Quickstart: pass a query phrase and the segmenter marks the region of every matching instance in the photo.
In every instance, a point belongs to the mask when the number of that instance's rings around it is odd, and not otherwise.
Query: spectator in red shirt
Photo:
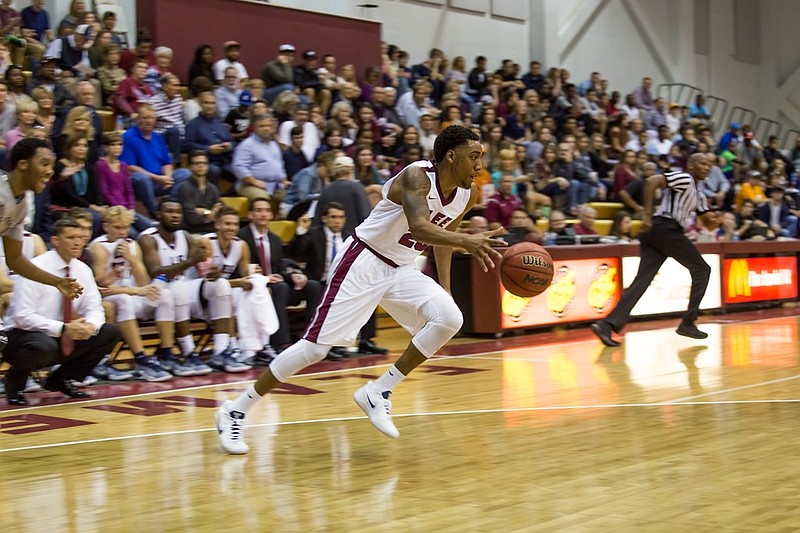
[[[508,227],[510,223],[512,212],[522,206],[522,202],[520,198],[513,194],[513,188],[515,183],[514,178],[511,174],[505,174],[500,179],[498,192],[491,196],[487,201],[484,215],[489,222],[490,229],[501,227]]]
[[[136,119],[136,110],[140,104],[148,101],[150,97],[155,96],[151,87],[145,83],[145,79],[148,66],[146,61],[141,60],[136,62],[129,72],[129,76],[121,82],[114,99],[114,106],[117,114],[130,119]]]
[[[579,222],[573,225],[572,227],[576,235],[597,235],[598,233],[594,228],[594,224],[597,214],[596,210],[593,208],[585,205],[580,207],[579,212]]]

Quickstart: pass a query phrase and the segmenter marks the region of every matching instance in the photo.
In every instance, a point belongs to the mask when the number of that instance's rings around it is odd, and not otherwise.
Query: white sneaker
[[[243,422],[245,415],[244,413],[233,409],[233,402],[230,400],[226,400],[217,411],[215,417],[216,427],[218,431],[218,436],[221,448],[227,453],[235,455],[246,454],[249,450],[248,445],[244,442],[243,435]]]
[[[393,422],[391,416],[391,401],[380,393],[374,389],[373,382],[368,382],[352,394],[355,401],[367,415],[371,423],[382,433],[391,438],[399,438],[399,432]]]

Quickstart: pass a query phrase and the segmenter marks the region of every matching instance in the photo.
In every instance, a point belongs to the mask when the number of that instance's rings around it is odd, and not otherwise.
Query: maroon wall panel
[[[258,76],[265,62],[275,58],[279,44],[292,43],[297,49],[295,64],[299,64],[303,50],[315,49],[319,56],[329,53],[336,55],[339,68],[346,63],[354,63],[360,76],[367,65],[380,65],[380,51],[381,27],[378,23],[267,5],[229,0],[159,0],[137,2],[137,17],[139,26],[148,28],[153,35],[155,44],[171,47],[175,52],[172,70],[185,83],[195,48],[201,44],[209,44],[214,48],[217,59],[223,56],[222,43],[233,38],[242,44],[242,60],[251,76]]]

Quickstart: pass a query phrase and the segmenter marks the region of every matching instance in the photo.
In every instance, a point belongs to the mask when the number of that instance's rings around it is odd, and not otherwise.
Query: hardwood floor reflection
[[[800,530],[800,515],[796,503],[800,474],[798,317],[782,317],[768,320],[701,324],[710,337],[702,342],[676,336],[674,326],[628,332],[622,347],[604,348],[582,328],[563,335],[518,337],[499,341],[460,341],[447,349],[452,355],[431,360],[399,386],[393,400],[400,440],[387,440],[367,422],[349,396],[364,380],[380,374],[393,357],[373,359],[343,367],[318,367],[260,403],[249,415],[246,435],[252,452],[239,458],[220,452],[212,425],[215,404],[242,391],[244,384],[195,382],[183,390],[130,388],[131,396],[0,411],[0,513],[6,531],[510,531],[778,532]],[[402,332],[380,339],[397,353],[408,339]]]

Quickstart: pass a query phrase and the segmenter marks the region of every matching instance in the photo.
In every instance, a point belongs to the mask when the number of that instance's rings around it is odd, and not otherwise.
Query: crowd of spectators
[[[713,171],[700,186],[713,208],[726,212],[720,228],[689,227],[696,241],[797,238],[797,172],[800,167],[800,138],[794,150],[782,152],[774,135],[761,144],[748,124],[714,125],[701,93],[689,107],[670,102],[654,93],[652,79],[646,76],[638,87],[619,88],[597,71],[575,81],[568,70],[531,61],[526,71],[509,59],[491,67],[486,57],[451,57],[436,47],[418,64],[396,45],[381,44],[381,63],[359,71],[344,58],[284,43],[261,66],[240,62],[241,44],[231,39],[218,50],[208,43],[197,46],[189,72],[172,72],[173,49],[158,45],[144,28],[138,31],[131,48],[116,30],[114,13],[94,13],[83,0],[71,0],[69,14],[54,25],[40,0],[35,0],[19,12],[6,0],[0,6],[0,70],[0,166],[7,168],[7,152],[21,137],[38,136],[51,139],[58,160],[50,187],[30,201],[29,229],[47,239],[52,224],[75,206],[91,213],[93,238],[99,236],[105,214],[116,205],[136,212],[130,228],[132,236],[157,224],[159,203],[165,197],[181,202],[183,228],[198,235],[213,230],[223,195],[239,195],[254,203],[266,199],[273,217],[297,220],[308,214],[315,226],[323,225],[324,202],[336,201],[346,212],[347,233],[379,201],[383,184],[413,160],[430,157],[436,134],[448,125],[462,124],[477,132],[485,148],[482,171],[477,178],[481,196],[464,231],[498,227],[515,230],[523,239],[554,244],[594,232],[591,201],[616,201],[626,206],[614,221],[611,239],[631,242],[630,225],[643,214],[643,180],[657,173],[683,170],[691,153],[707,153]],[[278,268],[288,285],[297,288],[299,265],[290,257]],[[114,113],[114,131],[105,131],[99,111]],[[539,217],[549,221],[544,233],[534,223]]]

